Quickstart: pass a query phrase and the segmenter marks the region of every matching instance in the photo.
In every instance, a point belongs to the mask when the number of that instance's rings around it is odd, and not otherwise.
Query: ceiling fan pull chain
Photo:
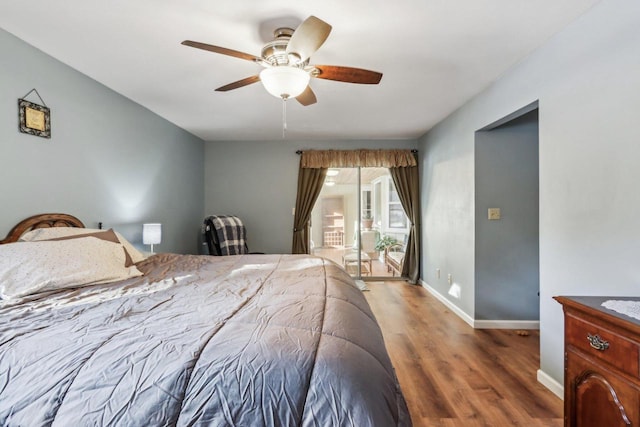
[[[286,130],[287,128],[286,115],[286,103],[287,99],[286,97],[282,97],[283,102],[282,105],[282,136],[284,140],[285,138]]]

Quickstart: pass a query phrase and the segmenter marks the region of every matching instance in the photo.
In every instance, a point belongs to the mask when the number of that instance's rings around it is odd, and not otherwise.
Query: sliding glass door
[[[312,213],[311,226],[312,254],[328,258],[343,266],[351,276],[362,279],[399,277],[402,269],[403,256],[409,229],[409,222],[400,203],[396,190],[387,168],[341,168],[329,170],[322,190]]]

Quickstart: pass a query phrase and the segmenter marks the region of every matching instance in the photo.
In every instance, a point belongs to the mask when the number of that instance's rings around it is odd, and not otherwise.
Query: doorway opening
[[[538,103],[535,102],[475,133],[475,319],[477,324],[500,321],[508,328],[510,321],[518,327],[539,328],[539,292],[540,288],[539,261],[539,134]]]

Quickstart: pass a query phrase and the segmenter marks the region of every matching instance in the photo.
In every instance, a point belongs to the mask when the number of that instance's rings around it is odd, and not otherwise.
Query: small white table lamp
[[[161,236],[162,232],[160,223],[147,223],[143,225],[143,244],[147,245],[151,245],[151,252],[153,255],[153,244],[161,244]]]

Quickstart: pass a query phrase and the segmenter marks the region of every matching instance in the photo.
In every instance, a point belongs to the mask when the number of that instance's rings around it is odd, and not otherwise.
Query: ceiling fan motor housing
[[[286,27],[282,27],[274,30],[274,40],[270,41],[262,48],[261,55],[264,60],[273,66],[295,66],[300,67],[305,65],[308,61],[308,60],[303,63],[300,63],[300,56],[293,53],[287,54],[286,50],[294,30]]]

